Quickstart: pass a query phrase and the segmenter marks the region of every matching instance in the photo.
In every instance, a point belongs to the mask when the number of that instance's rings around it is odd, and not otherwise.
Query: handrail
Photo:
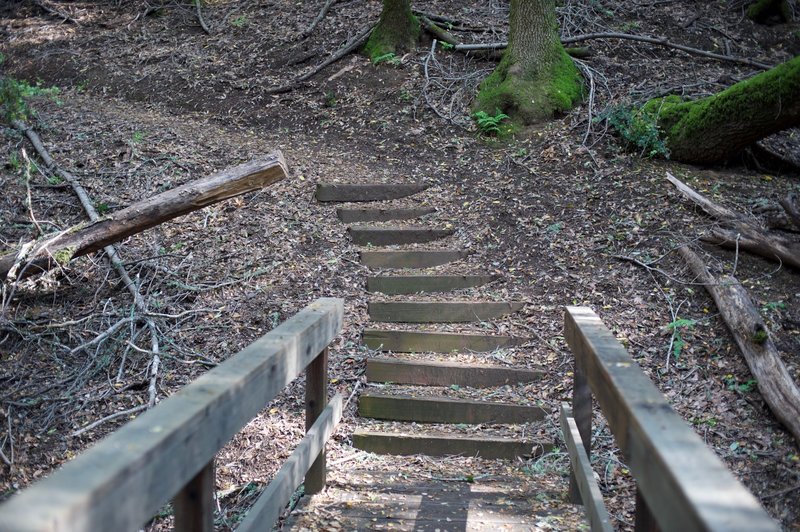
[[[213,463],[216,452],[309,365],[306,402],[307,430],[323,410],[327,397],[327,347],[341,330],[343,322],[343,299],[321,298],[238,353],[109,436],[51,475],[0,505],[0,531],[66,531],[133,530],[139,528],[174,496],[175,526],[177,530],[213,530]],[[324,486],[324,455],[322,450],[315,463],[323,466],[310,470],[306,479],[317,491]],[[331,420],[340,416],[334,412],[327,418]]]
[[[596,398],[637,485],[636,530],[655,526],[661,530],[768,531],[779,531],[778,527],[755,498],[730,472],[721,461],[667,403],[666,399],[592,310],[586,307],[567,307],[565,315],[565,338],[575,357],[573,404],[574,419],[588,458],[591,445],[592,395]],[[580,471],[573,462],[572,500],[579,503],[580,495],[574,475]]]

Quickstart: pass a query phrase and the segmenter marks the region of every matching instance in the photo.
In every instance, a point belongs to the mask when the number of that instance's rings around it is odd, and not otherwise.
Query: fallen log
[[[54,235],[48,235],[19,249],[0,256],[0,282],[7,280],[12,269],[14,274],[11,278],[20,279],[64,265],[74,258],[91,253],[111,244],[177,217],[215,203],[267,186],[285,178],[289,174],[283,156],[279,151],[178,187],[141,201],[96,221],[78,225]]]
[[[727,276],[716,278],[709,273],[701,258],[684,245],[677,250],[711,296],[746,361],[761,394],[775,416],[790,432],[800,445],[800,391],[780,358],[779,354],[761,317],[752,302],[746,290],[735,277]]]
[[[685,184],[668,172],[665,177],[687,198],[697,205],[709,215],[728,226],[724,228],[715,228],[709,234],[700,238],[704,241],[732,249],[742,250],[800,269],[800,243],[780,235],[771,233],[759,226],[751,220],[715,203]]]

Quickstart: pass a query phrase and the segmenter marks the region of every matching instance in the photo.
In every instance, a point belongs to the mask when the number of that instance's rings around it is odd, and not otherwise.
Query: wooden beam
[[[101,249],[111,244],[177,217],[229,198],[262,188],[288,176],[286,164],[280,151],[269,155],[191,182],[138,202],[94,222],[79,225],[57,234],[43,237],[22,257],[16,278],[21,279],[65,264],[72,259]],[[18,260],[18,251],[0,256],[0,282],[5,280],[9,272]]]
[[[368,302],[368,312],[371,320],[378,322],[427,323],[450,323],[484,321],[507,316],[524,308],[525,302],[480,302],[468,301],[446,302],[372,302]]]
[[[426,423],[501,424],[505,423],[516,424],[526,423],[543,420],[547,413],[540,407],[503,403],[469,400],[439,396],[425,397],[401,395],[391,395],[373,392],[361,393],[359,400],[359,416],[377,419]]]
[[[400,245],[421,243],[425,243],[440,239],[452,235],[455,229],[441,228],[419,227],[382,227],[360,226],[353,226],[347,229],[353,242],[353,243],[360,246],[365,246],[370,245],[377,246]]]
[[[502,459],[513,460],[519,457],[538,457],[554,448],[553,444],[507,438],[487,437],[447,436],[417,433],[413,434],[374,432],[357,429],[353,434],[353,447],[378,454],[405,455],[420,454],[430,456],[449,456],[453,455],[476,456],[486,459]]]
[[[360,257],[361,263],[369,267],[376,268],[392,268],[396,269],[405,268],[426,268],[433,267],[464,259],[470,254],[466,251],[452,250],[437,250],[401,251],[360,251]]]
[[[445,292],[481,286],[498,279],[496,275],[414,275],[392,276],[367,276],[367,292],[378,292],[388,295],[396,295],[421,293]]]
[[[204,467],[212,460],[218,450],[293,380],[341,331],[344,310],[343,299],[323,298],[312,303],[302,311],[224,362],[109,436],[46,478],[0,504],[0,530],[72,531],[127,530],[138,529]]]
[[[601,408],[649,507],[663,530],[775,531],[780,530],[753,496],[736,479],[699,437],[672,409],[663,396],[591,309],[584,307],[567,307],[565,318],[565,335],[569,346],[583,368],[595,397]]]
[[[418,353],[423,352],[448,353],[456,351],[490,352],[500,348],[512,347],[529,343],[531,339],[494,335],[450,333],[443,333],[416,331],[400,331],[373,329],[365,329],[362,333],[362,343],[372,349],[386,351],[409,353],[414,352]]]
[[[578,484],[583,505],[593,532],[613,532],[613,528],[598,485],[595,479],[589,458],[585,451],[582,439],[576,423],[572,416],[571,409],[567,403],[562,403],[560,414],[561,429],[570,458],[571,466]]]
[[[341,395],[337,394],[328,404],[314,423],[293,453],[287,460],[247,513],[241,524],[236,528],[236,532],[249,532],[259,530],[271,530],[278,519],[315,459],[319,455],[341,419],[343,401]]]
[[[411,195],[425,190],[428,186],[423,183],[398,183],[376,184],[350,184],[328,183],[318,183],[315,196],[318,202],[355,202],[378,201],[397,199]]]
[[[366,371],[367,380],[373,382],[390,382],[400,384],[408,384],[430,386],[447,386],[454,385],[476,388],[499,386],[508,384],[527,383],[542,379],[543,372],[529,369],[477,364],[469,364],[445,362],[431,362],[423,360],[407,360],[392,358],[367,358]]]
[[[418,218],[436,212],[436,208],[396,208],[374,209],[354,209],[338,208],[337,213],[338,219],[344,223],[369,222],[382,222],[394,220],[405,220]]]
[[[192,479],[183,487],[173,499],[173,510],[175,522],[174,529],[178,532],[214,532],[214,514],[215,472],[213,459]]]
[[[306,373],[305,402],[305,425],[306,431],[310,430],[316,420],[322,412],[327,404],[328,390],[328,349],[327,347],[307,366]],[[304,483],[306,494],[312,495],[322,491],[326,482],[326,460],[324,446],[308,469]]]

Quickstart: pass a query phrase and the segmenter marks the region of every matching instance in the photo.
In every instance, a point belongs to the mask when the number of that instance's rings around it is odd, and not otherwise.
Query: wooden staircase
[[[378,204],[365,208],[338,207],[339,220],[352,225],[347,230],[354,244],[365,248],[360,252],[361,263],[377,272],[366,279],[369,319],[377,324],[363,329],[362,342],[366,347],[384,354],[369,357],[366,362],[367,389],[359,398],[358,413],[361,418],[391,423],[391,429],[374,429],[371,422],[353,432],[353,447],[376,454],[479,457],[485,460],[530,458],[551,450],[552,444],[531,437],[499,436],[488,428],[505,426],[518,427],[543,420],[548,412],[539,405],[493,401],[469,396],[492,395],[491,388],[527,385],[542,378],[542,370],[489,363],[490,357],[480,363],[462,363],[446,359],[461,353],[487,353],[524,344],[528,339],[509,336],[431,330],[430,324],[483,323],[509,316],[523,309],[525,302],[465,298],[438,300],[419,299],[426,294],[443,294],[474,289],[498,280],[498,276],[481,271],[446,275],[429,269],[461,261],[469,255],[463,249],[433,248],[436,242],[457,232],[451,224],[434,224],[435,208],[413,205],[396,208]],[[343,185],[322,183],[317,186],[317,200],[327,202],[376,202],[413,196],[426,188],[420,184]],[[345,529],[374,529],[364,508],[352,513],[342,501],[359,499],[359,487],[340,481],[328,494],[327,507],[336,506],[348,519]],[[475,518],[471,523],[464,513],[433,512],[415,525],[412,518],[408,530],[462,530],[484,529]],[[487,519],[485,528],[531,529],[535,514],[523,510],[530,505],[522,504],[517,511]],[[388,506],[407,504],[408,486],[402,487],[394,480],[384,491]],[[408,524],[408,513],[397,512],[389,529]],[[417,324],[400,330],[382,324]],[[302,518],[293,522],[295,528],[307,527]],[[442,486],[428,490],[441,492]],[[399,219],[404,225],[393,225]]]

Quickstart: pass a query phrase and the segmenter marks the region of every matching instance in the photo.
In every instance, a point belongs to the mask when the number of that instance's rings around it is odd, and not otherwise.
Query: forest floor
[[[712,301],[686,270],[674,249],[687,242],[718,272],[736,272],[765,318],[790,374],[800,383],[800,276],[786,267],[697,242],[714,223],[685,202],[664,179],[669,171],[722,204],[754,216],[778,211],[777,200],[800,188],[799,175],[766,171],[750,164],[702,168],[631,154],[596,117],[609,107],[673,92],[688,97],[706,96],[757,72],[753,67],[690,55],[668,48],[620,40],[590,40],[594,98],[568,115],[501,142],[481,136],[470,118],[469,103],[479,82],[496,64],[491,57],[430,50],[429,40],[394,64],[373,65],[361,55],[349,54],[289,92],[270,93],[313,67],[379,17],[380,2],[359,0],[338,2],[309,38],[302,35],[323,2],[206,0],[202,13],[212,35],[200,29],[193,5],[171,1],[156,10],[147,2],[47,0],[48,12],[31,2],[10,0],[0,6],[2,74],[60,88],[56,99],[35,98],[33,124],[58,163],[79,177],[103,213],[279,148],[290,166],[290,178],[265,190],[212,206],[126,240],[118,247],[160,325],[162,352],[157,397],[164,398],[321,296],[346,298],[346,326],[331,352],[332,387],[347,396],[361,383],[366,351],[358,342],[366,314],[365,273],[333,207],[313,201],[315,182],[425,181],[431,187],[414,199],[439,208],[433,219],[458,230],[445,242],[474,252],[465,262],[447,268],[458,273],[491,269],[501,280],[470,294],[528,302],[524,312],[497,322],[491,332],[537,338],[535,344],[492,354],[499,361],[548,368],[546,385],[525,388],[525,400],[554,406],[550,434],[557,439],[556,404],[571,397],[571,358],[562,333],[564,305],[591,305],[682,415],[786,529],[800,529],[800,451],[766,406]],[[99,256],[77,259],[65,270],[20,283],[13,294],[3,291],[0,354],[0,501],[46,474],[125,422],[125,417],[73,434],[103,416],[147,403],[149,354],[146,335],[126,326],[103,343],[84,345],[131,312],[131,298]],[[742,2],[566,1],[560,11],[563,35],[610,31],[668,37],[673,42],[777,65],[800,52],[800,24],[756,25],[743,16]],[[227,529],[296,444],[303,431],[301,383],[295,383],[218,454],[219,529]],[[5,123],[0,138],[0,250],[37,236],[30,211],[46,231],[65,228],[86,219],[68,185],[33,168],[28,207],[23,150],[37,157],[19,134]],[[507,36],[507,2],[419,1],[413,7],[455,19],[454,31],[466,42],[496,42]],[[598,430],[595,468],[617,527],[631,527],[633,482],[607,429]],[[498,467],[565,475],[564,451],[533,462],[496,466],[472,459],[456,463],[457,470]],[[355,408],[352,402],[331,446],[331,461],[358,459],[347,443]],[[790,130],[765,141],[787,157],[800,158],[800,131]],[[397,468],[440,468],[423,459],[402,459]],[[658,268],[648,270],[620,257],[630,257]]]

